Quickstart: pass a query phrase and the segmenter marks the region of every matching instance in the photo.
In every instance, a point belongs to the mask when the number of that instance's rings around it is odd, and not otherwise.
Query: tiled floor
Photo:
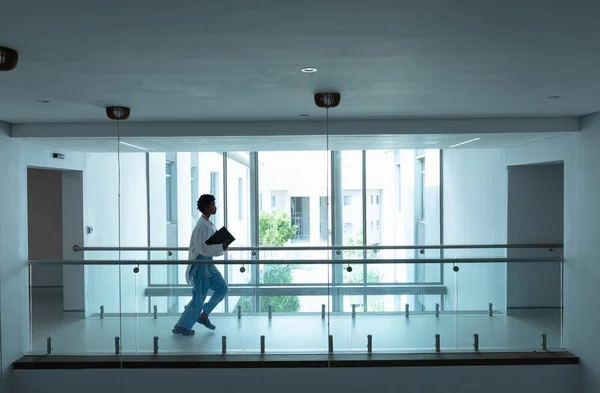
[[[217,331],[210,331],[199,325],[195,327],[196,333],[194,337],[172,336],[171,329],[178,318],[165,317],[154,319],[150,316],[93,318],[63,318],[60,294],[34,296],[32,304],[32,353],[46,353],[47,337],[53,337],[54,354],[72,354],[115,353],[115,337],[120,336],[123,353],[151,353],[153,349],[153,337],[159,336],[159,353],[180,353],[200,354],[221,352],[222,336],[227,336],[227,353],[257,353],[260,347],[260,336],[264,334],[267,353],[321,353],[327,351],[329,334],[333,335],[335,352],[366,351],[368,334],[373,336],[373,350],[379,352],[426,352],[434,350],[435,334],[440,334],[442,351],[472,350],[473,333],[479,334],[480,350],[519,350],[532,351],[540,348],[540,335],[546,332],[548,349],[557,349],[561,348],[561,316],[559,310],[523,310],[506,315],[442,315],[438,318],[432,315],[406,317],[402,314],[386,315],[373,315],[357,314],[356,318],[347,315],[322,318],[319,314],[295,316],[283,316],[275,314],[271,320],[264,316],[245,316],[239,320],[235,315],[213,315],[210,320],[217,326]]]

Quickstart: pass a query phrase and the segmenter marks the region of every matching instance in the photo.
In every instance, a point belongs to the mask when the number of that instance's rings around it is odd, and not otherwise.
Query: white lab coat
[[[212,223],[206,217],[201,216],[192,233],[190,241],[188,258],[190,261],[203,260],[209,260],[215,257],[223,255],[223,247],[221,244],[213,245],[206,245],[205,241],[213,235],[216,231],[216,229]],[[190,274],[193,266],[198,266],[198,275],[201,277],[210,277],[215,274],[221,274],[213,264],[192,264],[194,263],[188,265],[185,276],[188,284],[193,285],[192,278]]]

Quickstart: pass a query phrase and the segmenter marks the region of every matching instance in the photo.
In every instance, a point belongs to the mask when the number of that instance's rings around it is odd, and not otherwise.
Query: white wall
[[[574,149],[565,161],[565,270],[564,313],[565,323],[564,338],[566,348],[581,357],[583,384],[582,393],[600,392],[600,360],[598,353],[600,346],[597,336],[600,323],[600,314],[595,311],[598,306],[600,271],[598,241],[600,237],[600,210],[598,202],[600,198],[600,113],[581,118],[582,130]]]
[[[121,213],[119,218],[118,209],[118,191],[119,183],[117,155],[112,153],[89,153],[87,157],[85,191],[87,225],[94,226],[94,232],[86,237],[86,246],[99,247],[117,246],[120,242],[121,247],[144,247],[148,245],[147,233],[146,160],[144,153],[123,153],[120,158],[121,172]],[[127,312],[125,313],[148,312],[147,299],[142,293],[147,284],[147,272],[142,265],[138,274],[133,273],[133,265],[95,266],[87,266],[87,301],[86,310],[87,314],[98,313],[102,304],[106,313]],[[147,259],[147,251],[128,251],[119,253],[111,251],[88,251],[85,259],[92,260]]]
[[[62,172],[29,168],[27,172],[28,224],[28,259],[33,260],[61,260],[63,255],[62,224]],[[63,286],[63,277],[62,266],[58,265],[43,266],[32,266],[30,286],[38,288],[58,288]]]
[[[0,191],[0,258],[0,290],[2,346],[1,360],[2,364],[4,392],[9,392],[13,374],[11,366],[12,362],[20,358],[29,347],[28,320],[29,316],[28,269],[26,262],[28,254],[27,243],[27,166],[45,168],[83,170],[85,163],[84,154],[62,151],[67,157],[63,160],[52,159],[52,153],[56,151],[51,147],[9,138],[11,128],[5,123],[0,122],[0,156],[3,160],[0,170],[0,177],[2,184]]]
[[[583,393],[600,392],[600,360],[597,355],[600,348],[596,338],[600,317],[593,311],[597,308],[598,286],[600,279],[600,269],[597,244],[600,237],[600,210],[597,205],[600,198],[600,154],[600,113],[582,117],[581,123],[582,129],[579,134],[568,135],[526,145],[511,148],[506,150],[507,165],[514,165],[560,161],[564,161],[564,202],[565,206],[564,217],[564,254],[565,258],[563,302],[564,306],[564,347],[581,358],[580,370],[582,379],[582,387],[579,391]]]
[[[504,163],[504,153],[502,149],[444,149],[443,166],[444,188],[444,243],[449,245],[460,244],[505,244],[507,239],[507,172]],[[494,309],[504,310],[506,306],[506,264],[460,264],[460,257],[472,257],[501,258],[505,257],[505,249],[487,250],[445,250],[444,258],[456,257],[460,269],[458,273],[453,272],[451,264],[445,264],[444,279],[448,288],[445,305],[450,310],[458,306],[462,310],[486,310],[490,302],[494,304]],[[455,284],[458,276],[458,288]]]
[[[508,244],[563,243],[564,215],[564,166],[561,162],[548,164],[508,166]],[[507,308],[556,307],[562,307],[561,265],[557,262],[544,264],[538,263],[517,262],[507,264]],[[528,257],[548,257],[548,249],[513,249],[508,249],[508,258]]]
[[[301,393],[308,392],[321,393],[344,392],[349,393],[371,391],[382,393],[415,392],[424,393],[454,392],[467,393],[528,393],[532,392],[555,393],[578,393],[579,368],[575,366],[515,366],[485,367],[411,367],[389,368],[293,368],[275,369],[271,368],[241,369],[112,370],[42,370],[32,371],[20,370],[16,372],[18,377],[15,386],[19,393],[36,393],[42,391],[54,391],[64,393],[94,392],[153,393],[163,393],[176,387],[177,391],[197,391],[199,382],[203,391],[241,391],[269,393],[274,392]]]
[[[83,260],[83,253],[73,251],[73,245],[84,245],[85,241],[84,237],[85,207],[83,184],[84,173],[81,171],[62,171],[62,206],[63,260]],[[86,302],[85,295],[86,291],[85,286],[85,271],[86,269],[84,265],[68,265],[63,267],[63,309],[66,316],[81,317],[85,315],[85,308]]]

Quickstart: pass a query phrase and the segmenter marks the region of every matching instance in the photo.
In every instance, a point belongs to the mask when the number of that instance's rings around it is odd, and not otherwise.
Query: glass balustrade
[[[547,247],[507,248],[426,248],[424,255],[419,248],[363,248],[358,246],[353,250],[324,248],[299,250],[288,247],[280,249],[232,249],[214,262],[228,285],[227,294],[210,315],[215,331],[196,324],[194,337],[173,335],[171,331],[191,298],[193,289],[184,280],[188,261],[181,258],[188,253],[184,248],[167,250],[86,250],[79,261],[30,261],[31,268],[45,264],[62,264],[65,272],[73,270],[73,274],[64,284],[63,296],[31,291],[31,354],[87,355],[119,353],[128,354],[150,354],[156,350],[162,354],[219,354],[225,350],[229,354],[254,354],[263,352],[275,354],[338,353],[416,353],[436,351],[436,343],[441,351],[532,351],[542,349],[562,349],[562,250]],[[66,302],[86,304],[80,313],[63,312]],[[73,291],[70,287],[83,286],[85,291]]]

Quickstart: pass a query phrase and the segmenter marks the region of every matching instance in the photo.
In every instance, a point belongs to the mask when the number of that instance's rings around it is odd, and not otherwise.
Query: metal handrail
[[[478,263],[540,263],[563,262],[563,257],[551,257],[549,258],[456,258],[434,259],[381,259],[365,260],[361,259],[319,260],[310,259],[302,260],[287,260],[283,259],[273,260],[211,260],[207,261],[197,260],[193,261],[185,260],[33,260],[26,262],[30,265],[137,265],[164,265],[199,264],[238,265],[255,265],[266,264],[270,265],[281,264],[299,265],[350,264],[356,263],[379,264],[395,264],[399,263],[434,264],[446,263],[453,264]]]
[[[407,245],[385,246],[315,246],[281,247],[230,247],[227,251],[248,251],[252,252],[269,251],[326,251],[331,250],[335,251],[366,250],[417,250],[434,249],[438,250],[451,249],[528,249],[547,248],[552,249],[565,247],[562,243],[541,243],[539,244],[499,244],[477,245]],[[74,245],[72,250],[76,252],[83,251],[188,251],[189,247],[88,247]]]

